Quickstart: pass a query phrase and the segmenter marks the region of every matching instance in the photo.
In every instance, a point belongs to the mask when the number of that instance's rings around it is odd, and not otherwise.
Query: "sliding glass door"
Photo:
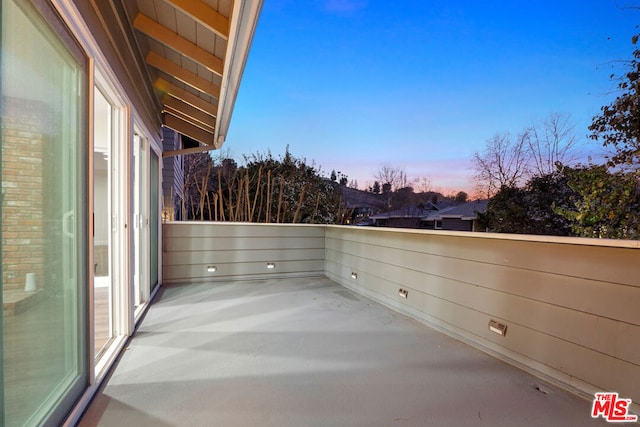
[[[73,43],[59,21],[45,23],[40,12],[32,9],[26,1],[4,0],[1,6],[1,81],[2,209],[2,295],[3,307],[2,330],[2,382],[3,418],[0,424],[10,426],[59,424],[88,384],[87,296],[86,292],[88,240],[87,180],[86,87],[87,82],[86,59]],[[55,20],[55,14],[48,13],[49,19]],[[42,1],[39,7],[48,7]]]

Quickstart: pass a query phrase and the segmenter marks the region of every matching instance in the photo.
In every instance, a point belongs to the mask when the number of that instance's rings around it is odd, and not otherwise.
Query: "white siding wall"
[[[635,402],[640,402],[640,248],[637,242],[600,241],[587,239],[522,237],[481,233],[455,233],[422,231],[366,229],[331,226],[327,228],[326,253],[326,275],[335,281],[427,323],[495,355],[571,388],[590,394],[602,390],[616,391]],[[507,334],[502,337],[490,331],[488,325],[491,318],[507,325]],[[398,292],[400,288],[408,290],[408,298],[402,298]]]

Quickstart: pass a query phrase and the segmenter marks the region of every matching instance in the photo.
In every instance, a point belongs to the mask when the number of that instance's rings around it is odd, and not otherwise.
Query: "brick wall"
[[[44,260],[44,206],[43,151],[50,129],[45,128],[52,123],[48,119],[51,115],[46,106],[39,102],[5,97],[2,101],[3,118],[2,127],[2,238],[3,289],[24,289],[26,273],[36,273],[38,288],[42,287]]]

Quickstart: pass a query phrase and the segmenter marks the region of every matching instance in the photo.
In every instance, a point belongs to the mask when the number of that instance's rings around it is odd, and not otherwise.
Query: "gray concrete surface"
[[[368,426],[581,426],[607,423],[590,418],[591,403],[557,388],[469,346],[347,290],[326,278],[238,282],[227,284],[195,284],[165,288],[157,301],[150,308],[142,324],[103,389],[96,397],[82,419],[80,426]]]

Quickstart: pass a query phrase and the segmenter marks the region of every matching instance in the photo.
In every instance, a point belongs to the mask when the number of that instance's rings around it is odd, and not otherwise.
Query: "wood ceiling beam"
[[[205,130],[169,113],[164,113],[164,125],[199,142],[211,147],[211,149],[215,149],[214,140],[214,134]]]
[[[163,158],[176,156],[179,155],[183,155],[197,153],[207,151],[211,151],[216,149],[216,147],[206,146],[199,146],[201,147],[196,147],[184,149],[166,151],[161,154]]]
[[[220,95],[220,87],[193,73],[183,68],[178,64],[166,58],[165,58],[153,51],[150,51],[146,58],[146,62],[153,67],[168,74],[199,91],[219,99]]]
[[[164,112],[168,112],[179,117],[192,124],[212,133],[214,132],[215,118],[191,106],[176,98],[174,98],[166,94],[162,99],[163,109]]]
[[[199,0],[165,0],[174,7],[200,23],[226,40],[228,40],[230,28],[229,19],[206,4]]]
[[[214,117],[217,117],[218,108],[216,105],[212,104],[193,94],[161,78],[159,78],[155,81],[154,85],[157,89],[164,93],[179,99],[195,108],[196,108]]]
[[[159,42],[164,45],[180,53],[193,60],[217,75],[222,76],[224,64],[222,59],[215,56],[148,17],[139,12],[134,21],[134,28]]]

